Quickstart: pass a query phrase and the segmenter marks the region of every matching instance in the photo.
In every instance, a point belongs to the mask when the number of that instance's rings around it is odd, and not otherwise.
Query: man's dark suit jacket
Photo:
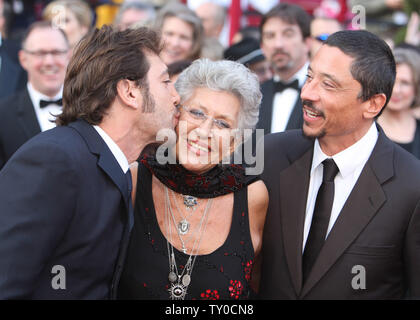
[[[261,274],[260,295],[262,299],[399,299],[405,297],[420,298],[420,161],[388,139],[380,128],[379,137],[372,153],[323,246],[306,282],[302,284],[302,247],[304,222],[313,151],[313,142],[304,138],[301,130],[297,130],[265,136],[265,165],[262,177],[268,188],[270,198],[263,239],[263,262]],[[353,289],[352,282],[353,278],[363,275],[356,265],[365,267],[366,289]]]
[[[0,100],[11,95],[18,91],[22,90],[25,86],[27,81],[27,77],[26,72],[21,66],[19,62],[17,57],[20,46],[18,41],[6,39],[2,39],[2,43],[0,47],[0,56],[1,60],[0,73]]]
[[[34,107],[30,98],[27,88],[5,99],[0,102],[0,170],[8,160],[16,151],[16,150],[32,137],[41,132],[39,123],[35,113]]]
[[[275,92],[274,83],[273,79],[265,81],[261,86],[262,100],[260,109],[259,120],[256,126],[257,129],[264,129],[265,134],[269,134],[271,131],[272,119],[273,105],[273,101]],[[303,117],[302,104],[299,91],[297,100],[294,106],[288,122],[285,130],[298,129],[302,128],[303,122]]]
[[[128,213],[130,195],[127,179],[117,161],[103,140],[94,128],[84,121],[80,120],[66,126],[58,127],[39,134],[22,146],[13,156],[0,172],[0,299],[105,299],[115,296],[115,290],[120,274],[129,232],[133,224],[133,218]],[[52,285],[53,277],[60,275],[52,272],[55,265],[64,266],[66,276],[65,289],[54,289]]]

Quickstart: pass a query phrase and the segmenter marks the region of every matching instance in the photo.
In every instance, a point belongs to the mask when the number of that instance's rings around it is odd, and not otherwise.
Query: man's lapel
[[[110,178],[122,194],[127,211],[129,213],[129,201],[131,201],[131,194],[128,189],[128,181],[118,162],[106,144],[94,128],[84,120],[78,120],[68,125],[75,129],[84,139],[90,151],[94,154],[98,155],[98,160],[97,164]],[[133,222],[132,219],[132,214],[128,214],[130,229]]]
[[[303,120],[302,101],[300,95],[301,91],[299,89],[297,98],[291,114],[288,121],[286,128],[286,130],[297,129],[302,129],[303,124]]]
[[[18,94],[18,101],[16,101],[16,110],[19,122],[22,129],[25,133],[27,139],[29,139],[41,132],[41,129],[31,100],[27,89],[25,89],[20,96]]]
[[[264,83],[261,90],[262,90],[263,97],[261,106],[260,110],[259,121],[256,128],[265,130],[264,133],[268,135],[271,131],[271,125],[273,105],[274,93],[274,85],[273,78]]]
[[[281,217],[281,225],[283,234],[286,259],[290,272],[292,281],[297,295],[300,293],[302,284],[302,247],[304,223],[309,182],[313,151],[313,147],[310,147],[298,160],[294,161],[289,157],[292,164],[286,169],[281,172],[279,177],[280,185],[280,197],[279,197]]]
[[[360,176],[348,198],[324,244],[314,265],[302,289],[301,298],[303,298],[325,274],[358,236],[378,211],[386,200],[386,196],[382,188],[382,184],[394,175],[393,166],[393,145],[385,136],[381,128],[379,128],[379,137],[374,149]]]

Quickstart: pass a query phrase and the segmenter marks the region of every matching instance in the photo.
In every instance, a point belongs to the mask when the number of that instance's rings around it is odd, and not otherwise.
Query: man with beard
[[[367,31],[339,31],[329,37],[310,63],[307,79],[301,94],[303,106],[303,129],[265,136],[265,164],[263,178],[269,191],[270,200],[264,232],[260,295],[265,299],[383,299],[420,298],[420,168],[420,161],[389,140],[375,121],[389,101],[395,79],[396,69],[392,52],[384,41]]]
[[[0,299],[105,299],[114,297],[134,220],[131,202],[131,177],[129,165],[137,159],[144,147],[156,141],[159,130],[166,128],[173,129],[177,122],[179,97],[169,77],[166,66],[160,58],[160,39],[157,33],[147,28],[119,31],[104,25],[100,30],[94,30],[79,43],[67,68],[63,91],[63,112],[56,118],[57,127],[39,134],[27,142],[13,155],[0,172]],[[34,53],[38,58],[52,59],[52,50]]]
[[[285,3],[281,3],[270,10],[263,18],[260,25],[261,37],[261,47],[265,56],[270,63],[274,75],[273,79],[269,80],[262,84],[263,101],[261,105],[259,122],[256,127],[259,129],[264,129],[266,133],[280,132],[291,129],[297,129],[302,127],[302,108],[301,101],[299,97],[300,89],[305,82],[309,55],[310,33],[310,26],[311,18],[302,8],[296,5]]]

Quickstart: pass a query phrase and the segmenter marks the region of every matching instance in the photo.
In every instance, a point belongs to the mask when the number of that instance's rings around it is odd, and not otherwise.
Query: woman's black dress
[[[135,223],[133,228],[125,265],[121,278],[118,293],[118,299],[169,299],[169,293],[170,283],[168,279],[169,268],[167,242],[160,229],[156,217],[152,194],[152,173],[140,162],[138,172],[137,192],[135,207]],[[214,300],[223,299],[245,299],[250,297],[251,289],[249,285],[254,257],[254,252],[251,239],[248,214],[247,186],[234,193],[234,206],[231,227],[227,238],[223,245],[210,254],[198,256],[191,275],[191,281],[185,299],[199,300],[204,299]],[[180,273],[189,256],[174,248],[176,262]]]

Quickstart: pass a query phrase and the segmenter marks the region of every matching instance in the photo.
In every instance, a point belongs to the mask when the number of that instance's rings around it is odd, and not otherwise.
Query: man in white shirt
[[[106,299],[115,297],[118,284],[134,219],[131,198],[132,184],[129,164],[135,161],[146,146],[155,143],[160,129],[172,129],[177,125],[179,97],[169,77],[166,66],[160,58],[160,39],[158,33],[146,28],[119,31],[109,26],[103,26],[100,30],[94,29],[80,42],[69,63],[63,90],[64,106],[56,121],[57,127],[39,134],[23,145],[6,164],[0,172],[0,288],[0,299]]]
[[[301,88],[305,82],[309,56],[310,26],[311,18],[302,8],[296,5],[287,3],[281,3],[270,10],[263,18],[260,25],[261,37],[261,48],[270,64],[274,75],[273,79],[269,80],[262,84],[261,90],[263,94],[263,98],[260,111],[260,116],[257,128],[264,129],[266,134],[269,133],[280,132],[291,129],[302,128],[302,107],[301,100],[299,96]]]
[[[49,22],[37,22],[32,25],[25,34],[19,54],[20,63],[27,73],[28,77],[27,87],[6,99],[0,105],[0,169],[17,149],[28,140],[38,133],[55,127],[55,116],[61,113],[62,103],[62,91],[66,69],[69,61],[69,45],[65,34],[59,29],[53,27]]]
[[[420,165],[417,159],[388,139],[375,121],[389,101],[395,79],[395,62],[389,46],[378,37],[366,31],[340,31],[329,37],[310,63],[307,79],[301,94],[303,106],[303,129],[265,136],[265,164],[263,178],[269,191],[270,201],[264,233],[260,296],[267,299],[383,299],[420,298]]]

